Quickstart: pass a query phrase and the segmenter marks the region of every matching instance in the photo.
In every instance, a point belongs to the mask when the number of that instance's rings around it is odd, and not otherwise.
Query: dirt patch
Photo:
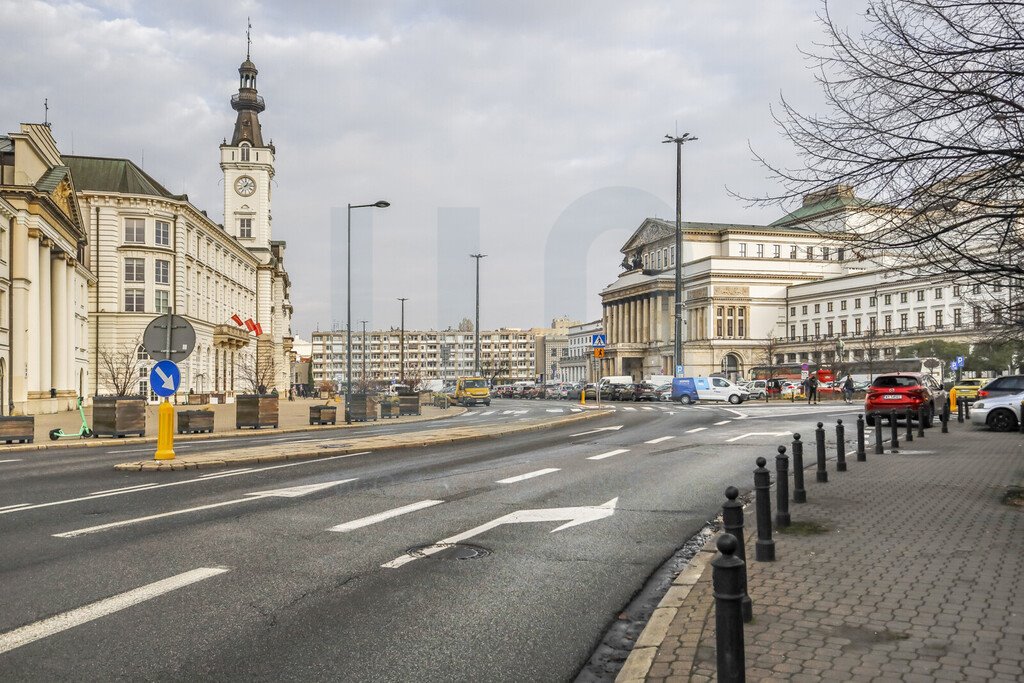
[[[1017,486],[1012,486],[1007,488],[1002,500],[1003,503],[1017,509],[1024,509],[1024,488]]]
[[[787,527],[777,529],[778,533],[799,536],[807,536],[827,533],[831,530],[825,525],[813,520],[799,521],[793,522]]]

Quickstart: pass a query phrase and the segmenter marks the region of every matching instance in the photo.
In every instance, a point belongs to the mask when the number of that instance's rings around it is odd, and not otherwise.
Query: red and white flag
[[[236,325],[240,327],[244,325],[243,321],[238,314],[232,314],[231,319]]]
[[[251,331],[255,331],[256,329],[256,325],[253,320],[250,318],[244,321],[244,323],[247,330]]]
[[[254,331],[257,337],[258,336],[262,336],[263,334],[263,329],[260,323],[256,322],[258,323],[255,323],[255,327]]]

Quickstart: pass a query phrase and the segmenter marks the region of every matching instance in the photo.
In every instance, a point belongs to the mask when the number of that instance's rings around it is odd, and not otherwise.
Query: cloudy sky
[[[234,127],[229,98],[238,88],[237,67],[244,57],[246,18],[252,17],[252,54],[268,109],[260,116],[264,133],[277,147],[277,170],[273,199],[274,238],[288,241],[287,264],[293,280],[294,332],[302,336],[344,320],[343,247],[345,204],[389,200],[388,210],[362,210],[354,227],[372,238],[372,270],[363,263],[354,318],[369,317],[377,328],[398,325],[398,296],[405,296],[407,327],[456,324],[438,298],[451,298],[472,317],[473,263],[469,251],[482,249],[482,326],[536,326],[556,312],[592,319],[600,316],[599,290],[617,277],[620,246],[648,214],[672,219],[675,196],[675,147],[659,143],[665,133],[690,132],[701,138],[684,149],[684,219],[721,222],[768,223],[781,213],[747,207],[729,195],[727,188],[753,194],[771,188],[747,145],[784,164],[797,161],[771,120],[770,107],[782,95],[808,110],[822,101],[801,50],[821,39],[818,0],[634,0],[394,2],[208,0],[59,2],[0,0],[5,49],[1,65],[0,129],[13,132],[21,122],[43,120],[43,98],[61,151],[132,159],[172,191],[185,193],[218,222],[224,217],[218,146]],[[439,215],[459,206],[479,212],[479,229],[465,225],[467,248],[439,239]],[[560,299],[559,277],[587,283],[584,301]],[[569,246],[551,238],[560,221],[585,236]],[[844,20],[856,22],[863,0],[843,1]]]

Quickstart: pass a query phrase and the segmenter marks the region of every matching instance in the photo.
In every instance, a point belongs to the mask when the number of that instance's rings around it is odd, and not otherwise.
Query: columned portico
[[[52,350],[53,346],[52,329],[53,323],[51,293],[51,250],[52,242],[43,238],[39,243],[38,256],[38,272],[39,322],[38,339],[40,363],[38,391],[44,395],[39,398],[47,397],[53,384],[52,369]]]
[[[27,347],[27,358],[25,395],[21,397],[22,401],[37,397],[40,390],[40,369],[41,347],[38,341],[40,337],[39,271],[40,235],[39,230],[29,229],[26,251],[24,255],[25,263],[25,277],[28,290],[24,332],[22,337]],[[11,345],[18,345],[16,338]],[[36,344],[30,341],[36,339]]]

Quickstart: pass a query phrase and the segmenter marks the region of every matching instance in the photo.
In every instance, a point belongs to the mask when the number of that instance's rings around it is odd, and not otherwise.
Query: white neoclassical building
[[[87,258],[88,237],[70,169],[64,164],[47,124],[22,124],[19,132],[0,137],[0,403],[7,414],[39,414],[74,408],[76,397],[89,393],[92,383],[87,364],[87,292],[92,279]]]

